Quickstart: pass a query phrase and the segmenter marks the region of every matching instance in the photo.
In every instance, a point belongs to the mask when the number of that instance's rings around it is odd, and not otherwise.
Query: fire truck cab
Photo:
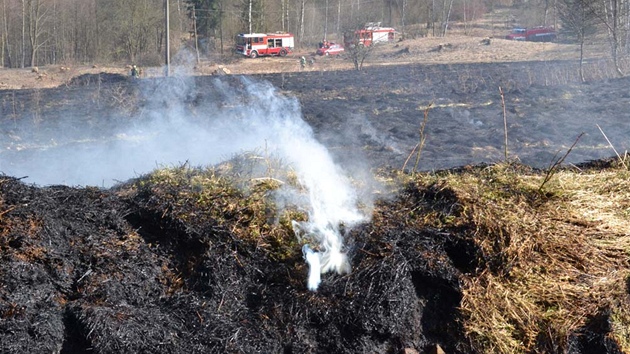
[[[289,33],[280,32],[276,33],[261,33],[239,34],[236,37],[236,52],[243,55],[253,58],[256,58],[260,56],[285,56],[293,50],[294,46],[294,36]]]
[[[389,27],[381,27],[381,22],[374,23],[367,23],[363,29],[357,30],[353,33],[347,34],[344,39],[345,44],[348,48],[354,45],[365,46],[369,46],[376,43],[383,42],[394,42],[396,33],[396,29]]]

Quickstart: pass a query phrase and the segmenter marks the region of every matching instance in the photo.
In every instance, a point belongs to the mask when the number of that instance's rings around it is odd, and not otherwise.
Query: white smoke
[[[235,84],[233,79],[214,79],[212,90],[218,97],[203,96],[206,101],[192,105],[189,101],[203,89],[195,87],[193,78],[184,75],[162,81],[140,80],[139,84],[146,101],[138,117],[133,117],[118,126],[111,135],[95,139],[67,138],[64,143],[31,149],[28,154],[17,155],[21,159],[12,159],[6,154],[0,154],[0,171],[12,176],[29,176],[27,181],[42,185],[52,184],[109,186],[151,171],[158,167],[188,163],[195,166],[214,165],[234,155],[263,148],[271,154],[279,157],[295,170],[300,184],[307,195],[302,197],[301,207],[305,208],[309,217],[307,222],[295,223],[295,233],[306,244],[302,250],[310,267],[308,285],[309,290],[316,290],[321,280],[321,274],[333,271],[342,274],[350,271],[349,262],[343,250],[345,244],[339,227],[349,228],[368,217],[357,208],[358,203],[370,205],[368,201],[359,201],[351,182],[323,145],[316,140],[310,126],[303,120],[299,103],[296,99],[279,94],[271,84],[244,78]],[[64,128],[74,124],[71,120],[59,126],[58,136],[62,135]]]
[[[314,138],[313,131],[302,118],[298,107],[293,106],[292,111],[283,111],[290,106],[289,102],[297,103],[297,101],[278,96],[272,88],[261,89],[260,85],[254,85],[248,84],[250,96],[258,98],[257,102],[269,102],[268,111],[264,116],[266,122],[268,117],[280,116],[280,119],[269,119],[268,123],[276,135],[269,137],[269,141],[274,142],[279,153],[297,172],[300,183],[308,192],[309,209],[308,207],[309,218],[307,222],[293,222],[294,230],[301,240],[312,240],[320,251],[316,251],[306,243],[303,248],[304,257],[309,265],[308,288],[313,291],[317,290],[321,280],[321,274],[334,271],[341,275],[350,272],[351,267],[346,255],[343,251],[343,238],[338,227],[343,226],[349,228],[368,218],[357,207],[359,201],[356,192],[349,180],[341,169],[333,160],[327,149]]]

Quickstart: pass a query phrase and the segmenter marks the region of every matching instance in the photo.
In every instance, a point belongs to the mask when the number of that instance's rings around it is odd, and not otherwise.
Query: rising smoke
[[[25,181],[41,185],[62,184],[74,186],[86,185],[107,187],[161,167],[179,165],[185,162],[195,166],[214,165],[237,154],[262,149],[280,158],[294,170],[306,195],[296,199],[310,216],[307,222],[293,223],[296,234],[305,244],[303,251],[310,268],[308,286],[309,290],[316,290],[321,280],[321,274],[333,271],[342,274],[350,271],[350,265],[345,253],[340,227],[346,229],[368,218],[356,205],[372,205],[367,201],[361,201],[346,174],[333,160],[326,148],[315,139],[311,127],[303,120],[299,103],[296,99],[279,94],[271,84],[246,78],[212,79],[211,95],[200,95],[201,89],[190,76],[183,75],[159,80],[142,80],[138,82],[141,99],[144,103],[135,116],[125,120],[103,117],[99,119],[117,122],[105,136],[80,131],[70,115],[67,122],[58,122],[55,129],[47,129],[48,136],[38,138],[39,144],[20,141],[20,154],[0,154],[0,171],[11,176],[28,176]],[[294,191],[284,191],[277,194],[287,203],[286,197],[301,194]],[[71,126],[75,133],[67,135]]]

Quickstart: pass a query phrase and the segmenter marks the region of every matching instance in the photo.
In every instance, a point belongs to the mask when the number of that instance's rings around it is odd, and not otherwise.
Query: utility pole
[[[253,0],[249,0],[248,18],[249,29],[249,33],[252,33],[252,4]]]
[[[192,8],[193,14],[192,13],[193,21],[193,26],[195,43],[196,59],[196,63],[199,64],[200,62],[199,52],[198,41],[197,22],[196,15],[196,9],[193,5],[193,10]]]
[[[170,34],[169,27],[170,29],[169,20],[169,5],[168,0],[164,0],[165,20],[165,31],[166,35],[165,42],[165,76],[170,76]]]
[[[324,40],[327,40],[328,24],[328,14],[329,0],[326,0],[325,18],[324,35]]]

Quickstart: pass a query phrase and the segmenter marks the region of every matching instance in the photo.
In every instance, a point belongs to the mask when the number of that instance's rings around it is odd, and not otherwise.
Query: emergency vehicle
[[[294,46],[294,36],[289,33],[279,32],[277,33],[260,33],[238,34],[236,38],[236,52],[252,58],[256,58],[260,56],[285,56],[293,50]]]
[[[346,34],[344,40],[345,47],[350,47],[354,45],[367,46],[381,42],[393,42],[395,39],[396,29],[389,27],[381,27],[380,21],[375,23],[367,23],[363,29],[357,30],[354,33]]]
[[[505,38],[509,40],[524,41],[549,42],[556,38],[556,33],[554,29],[550,27],[538,26],[540,27],[526,28],[514,28]]]

